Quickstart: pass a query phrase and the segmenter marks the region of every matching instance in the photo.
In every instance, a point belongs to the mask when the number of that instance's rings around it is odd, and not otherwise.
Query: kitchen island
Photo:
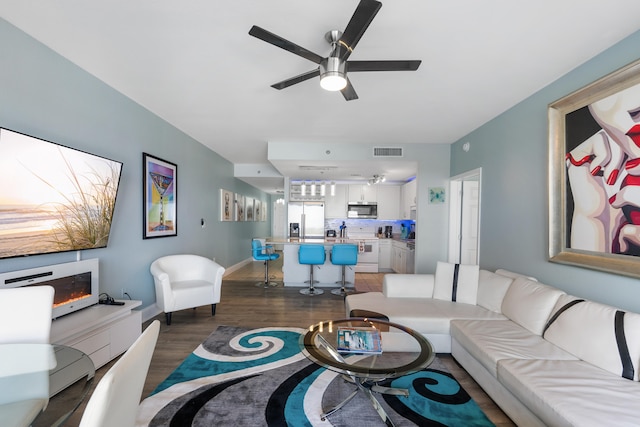
[[[326,260],[324,265],[314,266],[314,277],[319,283],[315,284],[316,287],[341,287],[339,283],[342,278],[342,266],[332,264],[330,259],[331,249],[334,244],[347,243],[362,246],[363,239],[358,238],[267,238],[265,244],[283,246],[283,278],[284,286],[297,287],[307,287],[310,273],[310,266],[298,263],[298,254],[299,246],[303,244],[323,245],[326,253]],[[345,287],[349,288],[354,288],[355,278],[355,267],[347,266],[345,270],[346,282],[352,282]],[[370,239],[377,241],[377,237]]]

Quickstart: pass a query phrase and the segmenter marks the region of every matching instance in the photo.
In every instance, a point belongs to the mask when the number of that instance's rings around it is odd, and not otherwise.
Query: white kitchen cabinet
[[[391,251],[392,260],[391,258],[391,267],[394,272],[399,274],[403,274],[405,269],[403,265],[404,263],[404,250],[403,246],[407,245],[400,242],[393,241]]]
[[[348,186],[336,184],[335,189],[335,195],[331,197],[329,188],[327,188],[325,199],[325,218],[347,218],[347,198]]]
[[[391,267],[394,272],[400,274],[415,274],[415,251],[408,248],[406,242],[398,241],[393,241],[391,249]]]
[[[379,247],[378,270],[379,272],[392,271],[391,264],[391,259],[392,240],[380,239],[379,242]]]
[[[377,189],[378,217],[379,220],[396,220],[400,218],[400,209],[401,187],[397,185],[379,185]]]
[[[414,274],[415,272],[415,250],[406,249],[406,266],[405,270],[407,274]]]
[[[401,219],[411,219],[410,216],[411,209],[416,207],[417,203],[417,181],[415,179],[407,183],[402,186],[401,197],[401,203],[402,209],[400,213]]]
[[[362,201],[367,202],[377,202],[378,200],[377,192],[378,188],[376,185],[369,185],[365,184],[352,184],[348,185],[348,202],[358,202]]]

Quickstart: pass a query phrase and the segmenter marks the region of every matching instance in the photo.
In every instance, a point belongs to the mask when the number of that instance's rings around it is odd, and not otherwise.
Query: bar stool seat
[[[316,295],[320,295],[325,292],[321,289],[315,289],[314,284],[319,282],[313,279],[313,270],[315,265],[322,265],[325,263],[326,257],[324,246],[319,244],[315,244],[311,245],[300,245],[298,254],[300,264],[310,265],[310,280],[304,282],[309,284],[309,288],[301,289],[299,293],[312,296]]]
[[[265,288],[269,288],[271,286],[276,286],[279,284],[275,282],[269,282],[269,278],[268,265],[269,261],[277,260],[280,256],[279,254],[271,252],[272,246],[267,245],[263,245],[262,240],[260,239],[252,239],[252,255],[255,260],[260,261],[264,261],[265,271],[264,282],[258,282],[255,286],[260,286]]]
[[[354,244],[336,244],[332,247],[331,256],[331,261],[333,265],[342,265],[342,280],[335,283],[341,283],[341,288],[331,290],[331,294],[343,296],[347,295],[349,292],[346,288],[346,284],[351,284],[351,282],[346,282],[346,277],[345,272],[347,266],[354,266],[357,264],[358,246]]]

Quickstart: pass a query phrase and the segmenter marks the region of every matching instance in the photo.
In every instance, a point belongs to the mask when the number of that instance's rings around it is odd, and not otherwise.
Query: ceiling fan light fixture
[[[340,61],[340,59],[336,57],[329,57],[320,62],[320,84],[322,88],[328,91],[339,91],[345,88],[347,84],[345,69],[345,63]]]

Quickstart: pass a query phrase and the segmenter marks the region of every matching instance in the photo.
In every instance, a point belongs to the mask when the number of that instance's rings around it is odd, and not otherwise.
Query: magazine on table
[[[379,330],[371,327],[338,327],[337,336],[338,343],[337,348],[339,352],[349,353],[372,354],[382,354],[381,339],[381,335]]]

